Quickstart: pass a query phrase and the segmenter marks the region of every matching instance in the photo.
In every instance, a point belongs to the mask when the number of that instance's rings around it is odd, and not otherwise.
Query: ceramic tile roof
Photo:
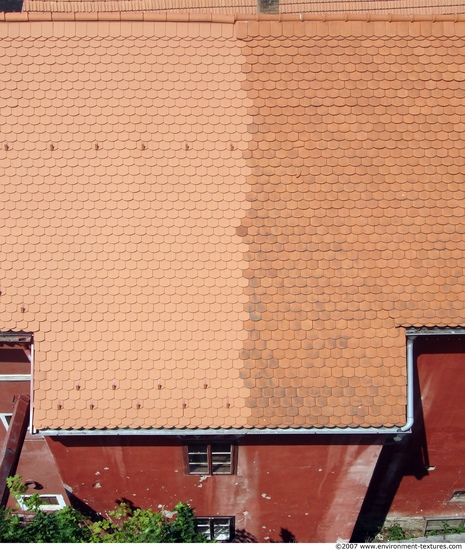
[[[119,12],[152,11],[160,13],[198,13],[202,14],[209,13],[222,13],[226,14],[245,13],[255,14],[257,10],[257,0],[131,0],[24,0],[23,10],[27,12],[60,12],[64,13],[87,12]]]
[[[24,0],[23,7],[24,11],[47,12],[120,12],[149,11],[176,13],[202,13],[253,14],[257,12],[257,0]],[[465,6],[462,0],[363,0],[330,1],[310,0],[301,1],[290,0],[279,0],[279,12],[284,14],[295,13],[362,13],[385,14],[450,14],[465,13]]]
[[[405,326],[465,325],[463,145],[465,125],[465,22],[461,17],[425,19],[265,19],[258,21],[149,21],[150,14],[135,14],[101,22],[89,15],[53,21],[51,14],[11,14],[0,25],[0,204],[0,329],[35,332],[34,420],[35,428],[363,427],[404,425],[406,401]]]
[[[280,13],[313,13],[317,14],[326,13],[345,13],[402,14],[408,15],[417,14],[456,14],[465,12],[465,4],[460,0],[361,0],[337,1],[331,0],[327,1],[315,0],[298,1],[294,0],[279,0]]]

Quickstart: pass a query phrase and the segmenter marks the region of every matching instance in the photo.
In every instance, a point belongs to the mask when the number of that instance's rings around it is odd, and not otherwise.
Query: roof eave
[[[397,435],[401,433],[411,433],[410,429],[405,430],[404,427],[395,426],[391,427],[371,427],[365,428],[361,427],[353,428],[349,427],[331,428],[217,428],[182,429],[176,428],[171,429],[163,428],[141,428],[137,429],[131,428],[99,429],[52,429],[36,430],[35,433],[39,435],[55,437],[72,436],[211,436],[218,435],[227,436],[262,435]]]

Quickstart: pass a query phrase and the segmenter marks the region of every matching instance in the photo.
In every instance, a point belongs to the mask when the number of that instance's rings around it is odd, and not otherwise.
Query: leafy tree
[[[174,519],[170,519],[158,511],[137,509],[133,510],[124,502],[110,512],[107,519],[92,522],[70,506],[48,513],[40,509],[40,495],[34,494],[27,499],[26,505],[31,514],[31,521],[22,521],[20,517],[11,510],[0,509],[0,542],[43,543],[75,543],[86,542],[101,543],[105,542],[120,543],[150,543],[191,542],[207,542],[204,536],[196,532],[194,511],[188,504],[178,503],[173,510]],[[25,494],[27,487],[23,485],[20,476],[12,476],[7,482],[11,493],[17,498]]]

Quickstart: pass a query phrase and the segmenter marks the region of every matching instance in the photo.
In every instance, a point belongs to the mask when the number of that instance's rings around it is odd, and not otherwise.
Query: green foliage
[[[73,508],[67,507],[51,512],[45,512],[40,509],[40,494],[33,494],[25,501],[30,517],[28,521],[24,521],[11,510],[0,509],[0,543],[79,543],[83,542],[104,543],[134,543],[207,542],[204,536],[196,532],[194,511],[188,504],[178,503],[169,515],[175,518],[171,520],[164,514],[150,510],[132,509],[124,502],[108,514],[108,518],[92,523]],[[19,476],[13,476],[7,481],[11,494],[17,499],[26,493],[27,489]]]
[[[39,494],[33,494],[24,502],[30,516],[30,521],[21,521],[20,517],[9,510],[0,509],[0,542],[47,543],[66,543],[85,542],[90,539],[90,531],[82,515],[71,507],[66,507],[48,514],[40,509],[41,501]],[[27,487],[23,485],[21,477],[17,475],[7,479],[7,485],[11,493],[16,499],[20,499],[27,491]]]
[[[7,477],[7,485],[10,492],[15,498],[20,495],[25,494],[27,490],[27,486],[23,484],[21,476],[17,475]]]
[[[21,542],[21,537],[19,536],[20,526],[20,518],[13,514],[11,510],[0,509],[0,542]]]
[[[195,531],[195,524],[194,511],[187,504],[179,503],[175,506],[176,518],[171,521],[159,512],[137,509],[132,511],[127,504],[122,503],[115,510],[109,513],[110,519],[105,519],[94,523],[91,527],[92,534],[91,542],[140,543],[162,543],[181,542],[185,543],[198,542],[207,542],[203,536]]]
[[[184,503],[179,503],[175,506],[174,510],[177,514],[170,526],[172,540],[169,542],[207,542],[204,536],[196,532],[195,527],[194,511],[191,507]]]
[[[408,535],[398,522],[394,522],[386,528],[385,533],[387,540],[392,541],[399,541],[407,539]]]
[[[427,536],[437,535],[459,534],[465,532],[465,527],[461,526],[451,526],[447,521],[443,521],[442,524],[442,529],[428,531]]]
[[[45,543],[70,543],[85,542],[90,539],[90,532],[82,517],[75,510],[70,507],[65,507],[63,509],[49,513],[40,510],[36,512],[31,522],[25,524],[22,534],[25,538],[24,542]]]
[[[443,534],[457,534],[464,533],[465,531],[465,527],[463,526],[450,526],[447,521],[443,521]]]

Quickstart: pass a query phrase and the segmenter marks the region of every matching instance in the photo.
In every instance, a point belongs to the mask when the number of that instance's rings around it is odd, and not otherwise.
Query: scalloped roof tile
[[[194,20],[202,19],[202,14],[255,14],[257,10],[257,3],[249,0],[115,0],[24,0],[23,7],[24,12],[63,13],[70,17],[77,12],[81,19],[85,19],[87,13],[106,13],[125,12],[129,18],[133,12],[147,12],[149,17],[155,21],[169,14],[172,20],[184,21],[185,14],[189,13]],[[421,15],[430,14],[451,14],[464,13],[465,8],[460,0],[353,0],[332,1],[308,0],[303,1],[289,0],[282,0],[268,8],[284,15],[300,13],[323,14],[357,13],[384,14],[403,14],[409,16],[413,14]],[[267,29],[280,29],[279,22],[272,19],[266,23]],[[294,23],[285,22],[285,26],[290,29]],[[334,23],[333,28],[337,28],[339,23]],[[377,27],[382,28],[383,23],[379,23]],[[265,4],[262,9],[267,10]],[[428,26],[429,20],[424,26]],[[100,35],[104,33],[102,28]]]
[[[260,19],[181,16],[170,21],[139,13],[65,15],[32,13],[8,14],[0,24],[0,100],[0,197],[3,213],[0,223],[0,330],[27,330],[35,333],[34,426],[38,429],[98,428],[357,427],[401,426],[405,423],[406,379],[404,326],[464,326],[464,164],[460,157],[465,120],[464,72],[465,17],[438,16],[417,21],[399,17],[282,17]]]

